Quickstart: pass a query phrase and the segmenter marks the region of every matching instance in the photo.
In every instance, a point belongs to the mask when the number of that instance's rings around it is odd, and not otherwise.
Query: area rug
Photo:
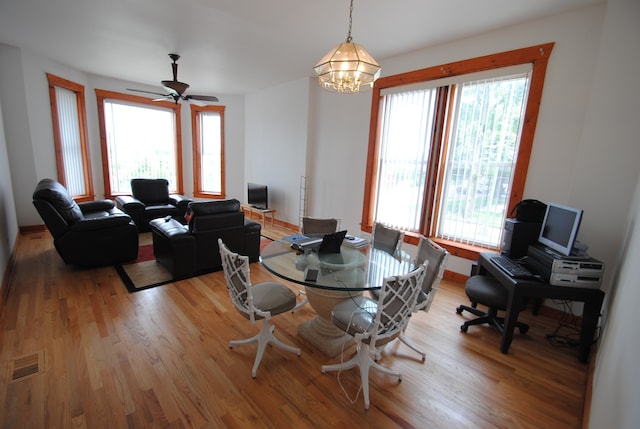
[[[153,244],[141,244],[139,248],[138,257],[136,260],[120,264],[114,266],[123,283],[129,292],[136,292],[164,285],[174,281],[171,274],[159,263],[155,259],[153,252]],[[261,250],[273,240],[262,236],[260,246]]]

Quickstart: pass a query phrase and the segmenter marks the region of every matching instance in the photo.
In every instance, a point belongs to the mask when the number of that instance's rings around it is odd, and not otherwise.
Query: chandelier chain
[[[350,3],[349,18],[348,35],[346,41],[347,43],[351,43],[352,41],[351,31],[352,27],[352,20],[353,4],[353,0],[351,0]]]

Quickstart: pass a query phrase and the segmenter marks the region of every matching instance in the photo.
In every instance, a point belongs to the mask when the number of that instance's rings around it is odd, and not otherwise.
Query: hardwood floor
[[[296,334],[296,325],[314,316],[311,306],[275,317],[276,336],[302,349],[302,357],[269,346],[254,380],[250,373],[256,351],[255,345],[227,348],[230,340],[252,336],[258,331],[232,307],[221,272],[210,274],[131,294],[125,288],[113,267],[83,270],[64,265],[54,249],[48,232],[20,236],[16,251],[17,262],[0,323],[0,426],[4,428],[287,428],[369,427],[374,428],[580,428],[589,365],[579,363],[576,350],[548,344],[544,334],[554,331],[558,320],[525,312],[520,318],[531,325],[528,335],[516,335],[508,355],[499,353],[499,335],[489,327],[472,327],[466,335],[458,330],[465,317],[455,313],[456,305],[467,302],[462,285],[444,280],[429,312],[414,315],[406,334],[428,352],[426,363],[399,341],[387,345],[380,362],[405,374],[402,383],[373,370],[371,374],[371,408],[365,412],[361,394],[353,405],[341,390],[335,373],[321,374],[320,365],[339,361],[325,357]],[[355,398],[360,382],[357,370],[341,372],[340,379],[350,397]],[[275,279],[257,263],[251,265],[252,282]],[[263,232],[271,237],[291,233],[280,228],[268,228]]]

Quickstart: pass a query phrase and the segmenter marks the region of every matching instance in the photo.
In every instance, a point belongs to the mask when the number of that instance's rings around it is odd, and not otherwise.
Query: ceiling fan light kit
[[[218,98],[214,96],[198,95],[186,95],[184,94],[189,87],[188,83],[184,83],[177,80],[177,60],[181,57],[177,54],[172,53],[168,56],[173,60],[172,64],[173,80],[165,80],[161,81],[162,86],[170,93],[164,94],[156,92],[127,88],[127,90],[132,91],[158,95],[162,96],[162,98],[155,99],[152,101],[162,101],[173,100],[177,105],[180,100],[194,102],[194,104],[205,105],[201,102],[219,102]]]
[[[372,88],[375,81],[380,76],[380,67],[376,60],[370,55],[362,45],[352,42],[351,32],[352,22],[353,0],[350,3],[348,35],[346,41],[340,44],[329,52],[314,66],[314,70],[318,76],[321,87],[327,91],[345,93],[354,93]]]

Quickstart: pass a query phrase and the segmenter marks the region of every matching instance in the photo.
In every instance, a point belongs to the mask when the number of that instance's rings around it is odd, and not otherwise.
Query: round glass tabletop
[[[342,245],[340,253],[320,254],[313,252],[297,252],[291,248],[289,242],[283,240],[271,242],[261,250],[260,261],[265,268],[272,273],[286,280],[312,288],[342,291],[362,291],[381,288],[384,277],[405,274],[412,270],[414,266],[407,253],[403,251],[398,258],[384,251],[369,247],[365,249],[357,249]]]

